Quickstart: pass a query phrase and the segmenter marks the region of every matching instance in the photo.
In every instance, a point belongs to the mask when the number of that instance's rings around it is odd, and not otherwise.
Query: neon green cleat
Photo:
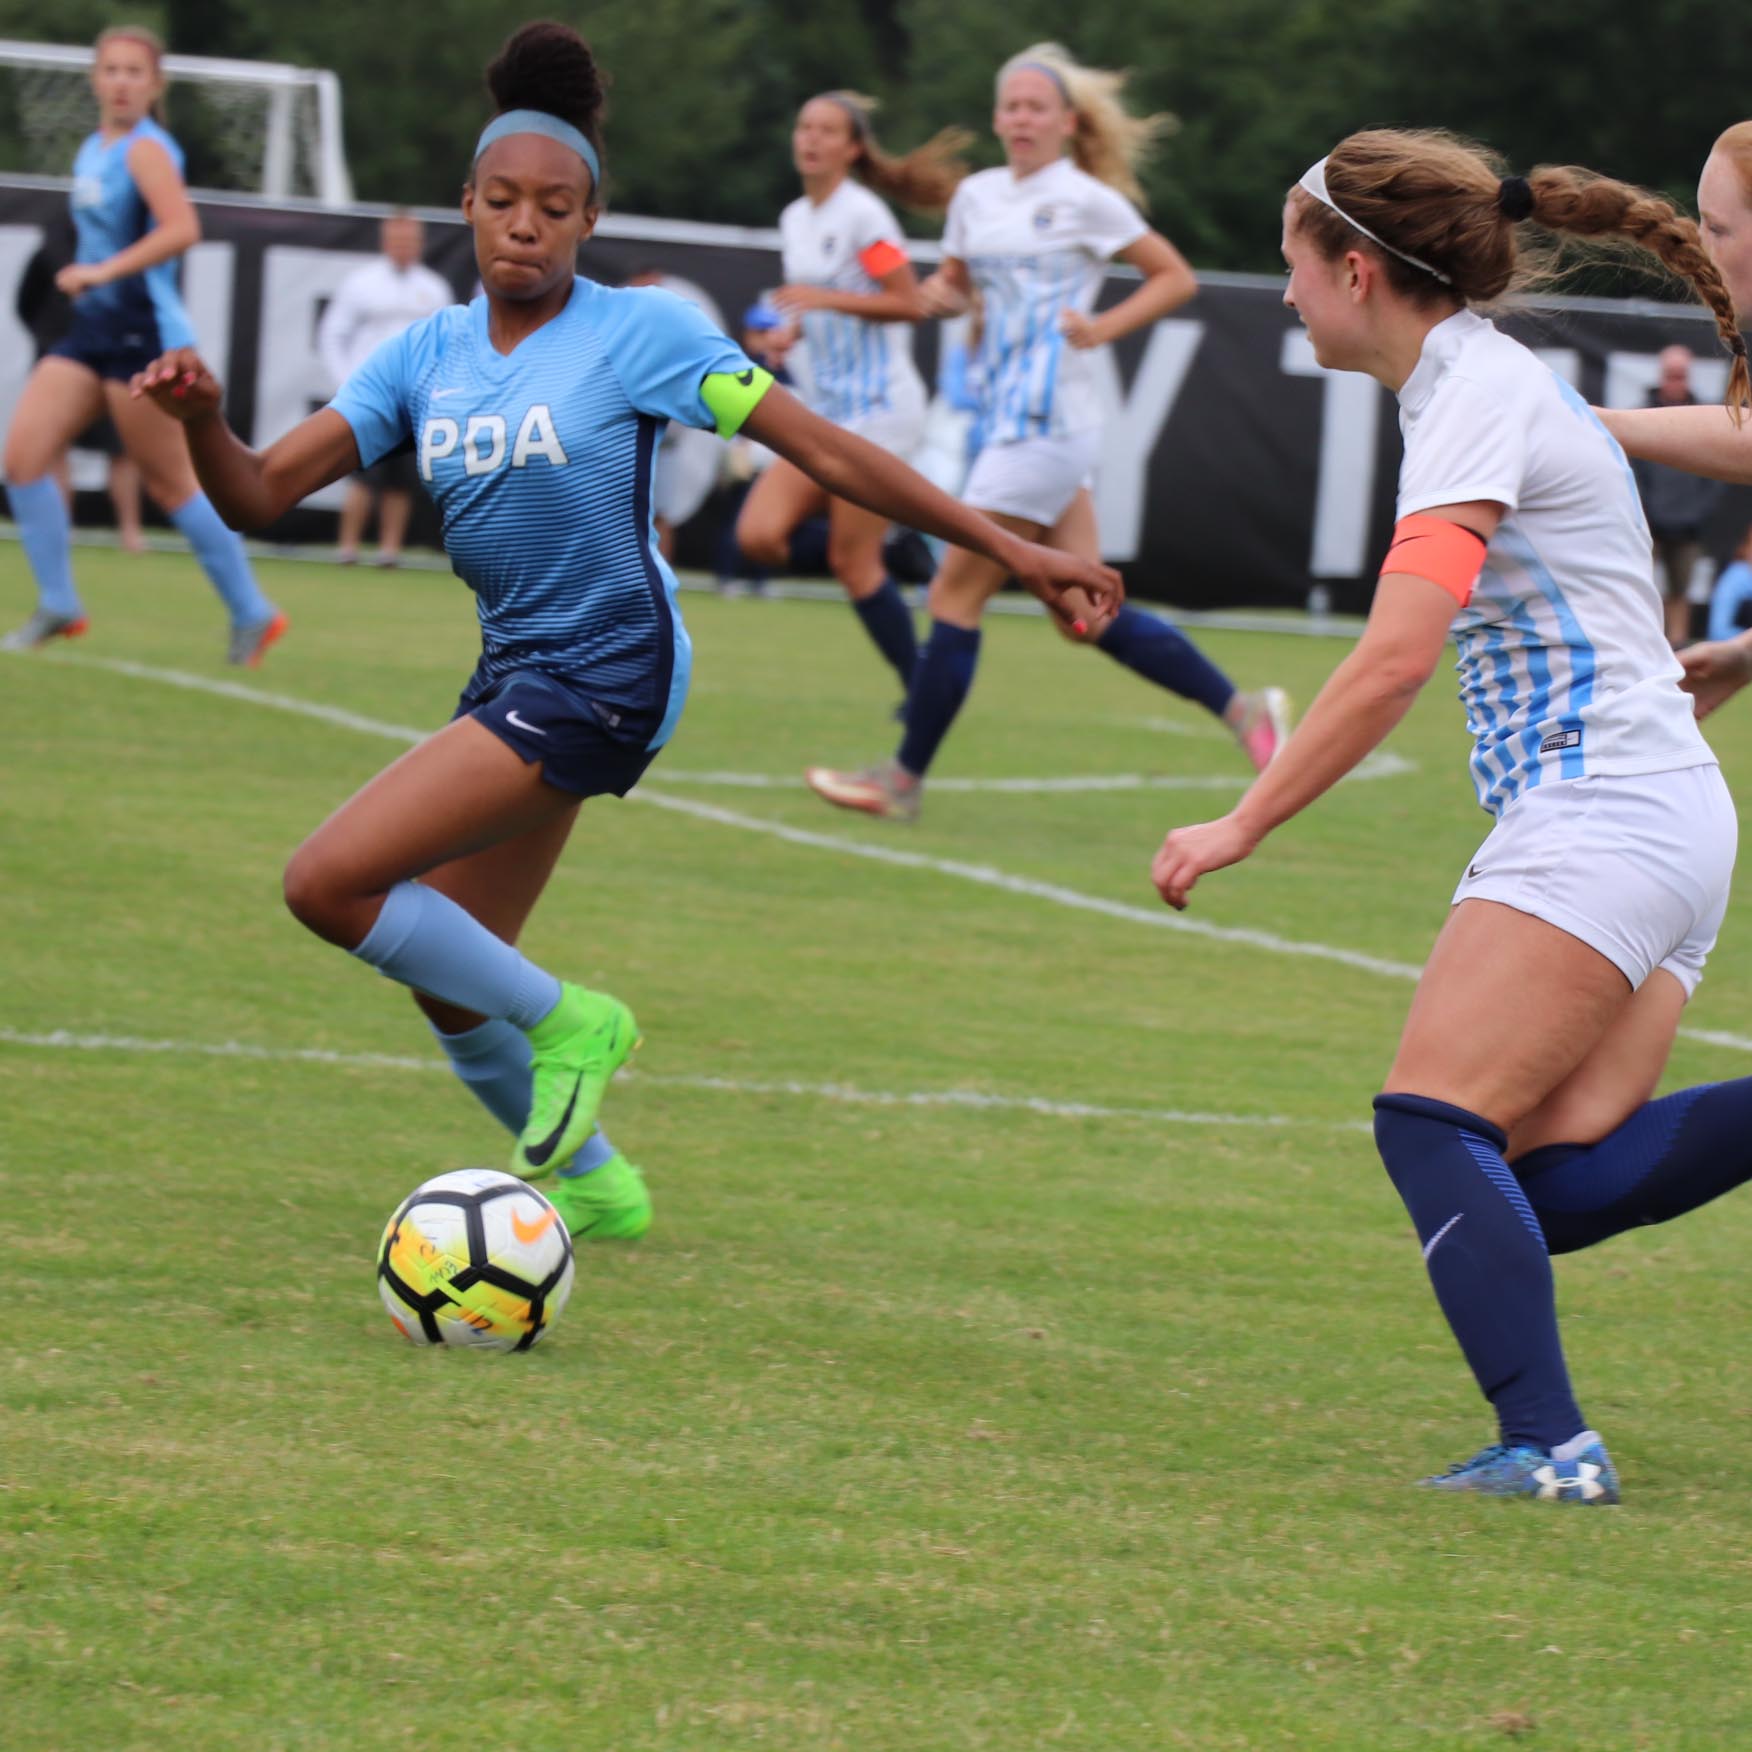
[[[616,998],[563,982],[560,1002],[550,1014],[530,1030],[533,1081],[530,1114],[511,1159],[510,1172],[525,1180],[540,1179],[571,1158],[595,1129],[596,1115],[611,1078],[641,1042],[632,1011]]]
[[[544,1190],[574,1238],[594,1240],[633,1240],[645,1235],[652,1223],[652,1200],[639,1169],[618,1152],[589,1173],[558,1177]]]

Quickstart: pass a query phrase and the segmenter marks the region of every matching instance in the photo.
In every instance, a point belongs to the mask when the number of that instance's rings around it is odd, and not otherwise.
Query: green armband
[[[705,378],[700,391],[702,402],[715,419],[717,435],[726,439],[735,436],[775,381],[771,373],[758,367],[751,367],[738,373],[715,373]]]

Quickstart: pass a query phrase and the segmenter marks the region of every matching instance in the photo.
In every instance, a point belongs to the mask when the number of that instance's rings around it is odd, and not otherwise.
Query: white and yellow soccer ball
[[[575,1267],[572,1241],[560,1213],[538,1190],[508,1173],[480,1168],[448,1172],[425,1182],[402,1202],[385,1228],[378,1251],[377,1276],[381,1297],[396,1327],[411,1343],[521,1351],[529,1349],[558,1320],[572,1289]]]

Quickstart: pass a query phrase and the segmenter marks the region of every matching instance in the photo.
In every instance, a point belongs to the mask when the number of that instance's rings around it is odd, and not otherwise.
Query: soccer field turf
[[[279,905],[279,870],[297,840],[419,730],[444,721],[476,651],[470,599],[449,577],[264,564],[294,629],[259,674],[225,669],[221,612],[186,559],[80,553],[94,631],[74,648],[0,660],[1,790],[0,1231],[22,1310],[0,1410],[0,1678],[9,1748],[492,1749],[1379,1748],[1720,1748],[1752,1735],[1752,1471],[1744,1274],[1752,1195],[1556,1266],[1581,1403],[1613,1447],[1627,1502],[1610,1513],[1430,1497],[1407,1484],[1487,1440],[1490,1425],[1435,1305],[1366,1124],[1419,964],[1486,821],[1472,801],[1459,708],[1439,677],[1374,768],[1197,893],[1188,931],[1155,900],[1146,867],[1165,827],[1220,812],[1242,787],[1241,757],[1209,718],[1021,617],[992,620],[978,683],[915,828],[832,814],[800,788],[805,762],[873,759],[894,742],[892,681],[842,606],[686,597],[697,676],[684,726],[634,801],[591,803],[524,942],[538,961],[630,1000],[648,1041],[603,1119],[652,1182],[659,1222],[644,1244],[581,1248],[577,1288],[556,1333],[527,1357],[413,1351],[394,1334],[372,1284],[372,1251],[390,1208],[428,1174],[507,1158],[509,1143],[450,1077],[406,994],[301,931]],[[1691,1016],[1667,1085],[1752,1073],[1752,930],[1738,901]],[[1331,640],[1213,631],[1200,639],[1243,685],[1280,681],[1304,704],[1344,647]],[[1752,772],[1752,703],[1711,724],[1737,793]],[[0,598],[19,619],[29,598],[21,555],[0,546]],[[969,785],[1118,776],[1131,788]]]

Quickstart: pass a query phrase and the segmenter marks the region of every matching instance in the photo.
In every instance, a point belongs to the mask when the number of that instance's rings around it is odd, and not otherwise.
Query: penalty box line
[[[1065,908],[1286,957],[1324,961],[1385,978],[1416,982],[1422,966],[1318,942],[1287,938],[1271,932],[1215,924],[1160,908],[1147,909],[982,865],[938,858],[901,848],[803,829],[640,786],[626,799],[807,848],[940,875]],[[349,730],[409,746],[431,732],[384,722],[342,709],[229,681],[117,659],[65,652],[25,659],[89,667],[303,716]],[[1723,1031],[1680,1028],[1681,1039],[1740,1053],[1752,1053],[1752,1039]]]

